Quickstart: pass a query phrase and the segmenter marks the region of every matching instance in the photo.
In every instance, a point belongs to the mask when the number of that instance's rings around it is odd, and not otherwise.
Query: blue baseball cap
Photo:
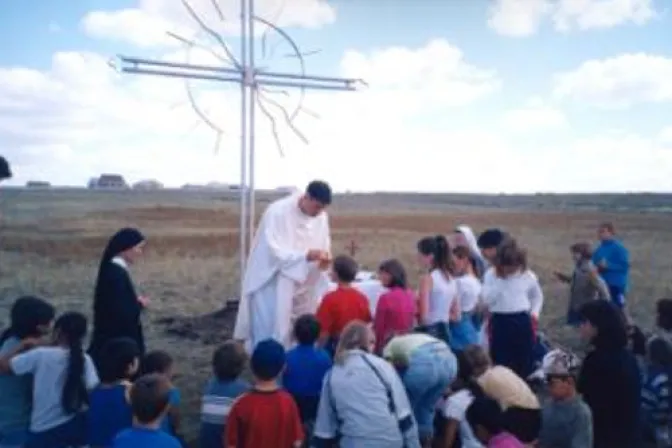
[[[253,374],[258,378],[262,380],[270,380],[279,376],[285,365],[286,360],[285,349],[280,343],[273,339],[269,339],[261,341],[257,344],[253,352],[250,363]]]

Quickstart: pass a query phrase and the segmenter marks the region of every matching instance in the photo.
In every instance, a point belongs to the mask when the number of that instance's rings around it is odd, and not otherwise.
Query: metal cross
[[[355,257],[355,256],[357,252],[360,248],[357,244],[355,240],[354,239],[350,241],[350,242],[346,248],[347,250],[348,248],[348,252],[351,257]]]
[[[119,62],[116,68],[124,73],[151,75],[186,79],[209,80],[217,82],[240,84],[241,105],[240,214],[240,294],[243,295],[242,282],[246,263],[254,232],[255,220],[255,106],[260,85],[308,90],[354,91],[363,80],[268,71],[255,66],[255,23],[258,22],[276,31],[298,51],[296,45],[284,31],[270,22],[255,15],[254,0],[241,0],[241,16],[240,61],[236,61],[227,49],[226,45],[219,35],[204,24],[189,5],[187,0],[181,1],[193,19],[223,46],[233,61],[234,67],[185,64],[121,56],[118,57]],[[211,0],[220,17],[224,18],[216,0]]]

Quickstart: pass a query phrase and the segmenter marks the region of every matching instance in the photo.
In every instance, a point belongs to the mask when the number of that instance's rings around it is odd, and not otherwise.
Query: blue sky
[[[339,189],[519,192],[550,191],[672,191],[672,87],[672,48],[669,44],[672,17],[661,0],[588,0],[578,9],[569,0],[526,0],[524,9],[520,0],[427,1],[395,0],[376,2],[304,0],[257,0],[257,13],[268,19],[278,18],[304,50],[322,50],[307,59],[309,73],[369,76],[370,89],[352,94],[309,94],[308,107],[322,116],[319,122],[301,120],[311,141],[306,147],[290,134],[281,137],[285,158],[279,158],[267,119],[258,117],[258,186],[299,185],[313,177],[326,177]],[[115,54],[184,59],[183,49],[161,39],[162,31],[179,30],[188,33],[196,29],[175,0],[60,0],[29,2],[6,0],[0,24],[4,39],[15,43],[0,51],[0,79],[5,100],[0,100],[0,136],[5,142],[4,154],[13,162],[17,185],[36,178],[77,185],[102,171],[122,172],[131,180],[156,177],[170,185],[216,180],[235,184],[239,177],[236,90],[200,84],[199,96],[226,126],[227,137],[216,155],[212,149],[213,134],[204,126],[193,126],[193,111],[165,112],[168,104],[186,100],[181,82],[117,75],[103,70],[106,59]],[[292,59],[265,61],[276,70],[295,69]],[[215,22],[233,48],[239,45],[234,30]],[[191,0],[204,17],[215,17],[206,0]],[[237,0],[220,0],[227,16],[236,15]],[[492,176],[487,170],[506,171],[510,176]],[[60,163],[73,167],[68,172],[55,169]]]

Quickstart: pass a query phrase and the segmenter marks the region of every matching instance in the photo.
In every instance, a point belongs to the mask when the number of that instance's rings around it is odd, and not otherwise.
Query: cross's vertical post
[[[244,78],[246,73],[242,73],[243,80],[240,84],[241,107],[240,116],[241,121],[240,130],[241,145],[240,154],[240,171],[239,205],[240,211],[239,236],[240,240],[239,245],[240,293],[240,297],[244,293],[243,288],[243,278],[245,270],[248,253],[248,237],[247,233],[248,223],[248,209],[247,205],[248,197],[247,193],[248,185],[247,179],[248,169],[248,146],[247,131],[248,105],[247,86]],[[240,25],[241,29],[240,50],[241,65],[244,70],[247,66],[247,39],[244,38],[247,32],[247,26],[248,22],[245,5],[246,0],[241,0],[241,6]]]
[[[240,298],[243,294],[243,280],[248,255],[252,244],[255,228],[256,152],[256,125],[257,109],[263,112],[275,127],[275,119],[265,112],[265,102],[278,108],[278,104],[268,99],[260,89],[265,86],[272,86],[304,92],[308,90],[339,91],[354,91],[364,82],[358,79],[308,75],[304,71],[303,57],[297,45],[284,30],[265,19],[255,15],[254,0],[240,0],[241,11],[240,20],[241,36],[239,61],[231,53],[220,34],[207,26],[194,11],[187,0],[180,0],[195,23],[211,37],[218,41],[226,57],[218,56],[232,64],[233,69],[225,65],[201,65],[119,56],[115,68],[124,73],[150,75],[177,78],[188,80],[204,80],[228,84],[233,83],[239,85],[241,98],[240,123],[240,244],[239,250],[240,262]],[[257,68],[255,56],[255,23],[259,23],[276,33],[293,49],[295,58],[301,61],[301,71],[297,73],[267,71]],[[225,19],[219,7],[219,0],[210,0],[223,22]],[[299,135],[293,126],[292,119],[283,108],[285,122]],[[196,43],[170,33],[169,34],[188,44],[189,49],[195,47]]]
[[[354,258],[356,254],[360,248],[357,244],[357,242],[353,239],[352,239],[346,248],[347,249],[350,256]]]
[[[256,189],[255,166],[256,159],[255,150],[255,108],[257,92],[256,78],[255,37],[255,15],[254,0],[243,0],[243,8],[247,5],[247,11],[248,27],[246,37],[249,37],[248,46],[248,51],[249,65],[246,70],[247,80],[246,82],[249,93],[249,98],[250,107],[248,119],[250,132],[248,134],[249,138],[248,142],[249,156],[249,182],[248,197],[249,219],[247,232],[248,242],[248,246],[251,251],[255,228]]]

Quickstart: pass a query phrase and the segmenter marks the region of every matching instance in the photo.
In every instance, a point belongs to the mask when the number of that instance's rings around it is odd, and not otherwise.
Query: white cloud
[[[501,121],[501,126],[507,130],[519,133],[530,132],[543,132],[548,130],[561,128],[567,125],[567,120],[564,113],[560,110],[554,108],[537,101],[532,101],[524,107],[511,110],[505,113]]]
[[[89,12],[83,19],[81,24],[86,33],[93,37],[118,40],[142,47],[154,47],[172,45],[180,45],[178,41],[166,35],[168,31],[177,33],[186,38],[193,38],[197,35],[207,38],[207,33],[201,31],[197,23],[191,16],[180,0],[137,0],[138,4],[136,7],[117,10]],[[328,4],[326,0],[256,0],[255,5],[255,15],[270,21],[280,27],[294,27],[317,28],[334,22],[336,16],[335,9]],[[214,7],[212,0],[187,0],[192,9],[207,26],[216,32],[228,34],[240,32],[240,6],[242,2],[238,0],[219,0],[217,3],[224,19],[220,18],[218,10]],[[255,26],[255,32],[261,32],[267,28],[258,22]]]
[[[626,192],[630,191],[665,192],[672,190],[672,144],[664,144],[652,138],[625,132],[619,132],[577,140],[566,148],[547,149],[537,155],[545,161],[545,183],[552,185],[567,185],[563,190],[582,192],[599,192],[616,190],[609,185],[619,184],[617,191]]]
[[[499,34],[514,37],[525,37],[535,34],[539,27],[542,21],[552,9],[552,3],[548,0],[496,0],[490,5],[488,16],[488,25]]]
[[[659,135],[659,140],[662,144],[666,144],[672,146],[672,126],[669,126],[662,130]]]
[[[657,16],[653,4],[653,0],[561,0],[558,5],[553,15],[553,20],[557,30],[561,31],[609,28],[628,23],[636,25],[644,25]]]
[[[279,157],[266,116],[257,113],[257,186],[302,185],[313,177],[327,178],[339,190],[397,190],[510,192],[632,189],[663,190],[672,188],[672,148],[657,137],[609,135],[563,146],[546,140],[524,145],[483,118],[455,124],[453,119],[497,91],[499,81],[494,73],[469,63],[458,49],[440,40],[415,49],[389,48],[367,54],[350,52],[342,58],[342,74],[363,76],[372,81],[370,90],[354,93],[310,93],[305,105],[320,115],[319,121],[303,114],[296,123],[310,141],[306,147],[277,119],[286,157]],[[15,184],[42,177],[55,183],[84,185],[89,177],[108,171],[124,173],[131,181],[155,177],[170,185],[211,181],[236,182],[239,176],[239,131],[238,90],[210,83],[195,84],[198,102],[209,117],[226,131],[219,154],[213,154],[214,137],[187,106],[183,83],[178,80],[120,75],[108,68],[106,58],[94,54],[67,52],[55,54],[50,70],[43,72],[19,67],[0,69],[0,138],[16,175]],[[272,94],[277,101],[295,107],[297,95]],[[525,107],[538,110],[548,106],[536,100]],[[607,161],[609,170],[595,169]],[[203,54],[195,56],[200,61],[208,58]]]
[[[0,69],[0,136],[8,149],[4,152],[14,162],[17,182],[44,175],[56,183],[80,183],[102,171],[120,171],[132,178],[157,177],[169,184],[215,180],[235,182],[238,178],[239,119],[237,89],[211,83],[196,83],[198,102],[206,116],[226,131],[219,156],[212,153],[214,134],[198,121],[187,105],[183,82],[178,80],[120,75],[109,68],[105,58],[95,54],[57,52],[47,73],[19,67]],[[367,54],[349,52],[342,60],[343,74],[370,77],[372,88],[358,93],[309,93],[306,106],[321,116],[320,121],[303,114],[296,123],[311,142],[307,147],[299,143],[280,117],[277,122],[287,156],[284,160],[278,156],[267,118],[257,109],[258,181],[261,186],[299,184],[322,173],[343,188],[442,188],[433,184],[442,178],[440,170],[419,182],[414,174],[405,178],[371,176],[370,166],[379,165],[387,153],[397,169],[419,172],[435,155],[437,141],[448,141],[472,147],[473,151],[461,163],[477,167],[491,146],[501,144],[494,139],[477,133],[425,129],[408,125],[407,120],[421,120],[429,116],[427,110],[438,110],[465,105],[498,90],[499,82],[495,74],[467,63],[461,52],[444,41],[437,40],[417,49],[394,48]],[[297,95],[269,94],[290,108],[296,107]],[[394,68],[393,62],[408,69],[386,74],[385,69]],[[265,103],[277,118],[281,116],[275,107]],[[201,61],[209,57],[202,51],[195,59]],[[173,53],[165,58],[180,58],[180,54]]]
[[[626,24],[642,25],[647,23],[658,15],[651,0],[495,0],[489,10],[488,19],[488,24],[496,33],[513,37],[525,37],[535,34],[546,20],[551,20],[556,31],[565,32],[576,30],[603,29]]]
[[[639,103],[645,102],[658,103],[672,100],[672,58],[641,53],[635,54],[625,54],[607,59],[586,61],[577,68],[571,71],[559,74],[554,77],[554,85],[553,92],[556,98],[563,99],[578,100],[602,107],[624,108]]]
[[[461,50],[442,39],[431,40],[424,48],[414,49],[402,47],[392,47],[366,55],[356,51],[350,51],[345,54],[342,63],[345,77],[364,79],[369,85],[376,86],[372,96],[392,98],[391,92],[396,103],[389,106],[414,113],[436,107],[457,106],[467,104],[496,92],[501,86],[501,82],[494,71],[477,67],[466,61]]]
[[[169,37],[167,31],[177,32],[175,24],[159,16],[154,16],[139,8],[130,8],[111,12],[103,11],[92,11],[85,16],[82,22],[83,29],[91,37],[117,40],[128,42],[141,47],[149,47],[173,44],[178,45],[178,41]]]

